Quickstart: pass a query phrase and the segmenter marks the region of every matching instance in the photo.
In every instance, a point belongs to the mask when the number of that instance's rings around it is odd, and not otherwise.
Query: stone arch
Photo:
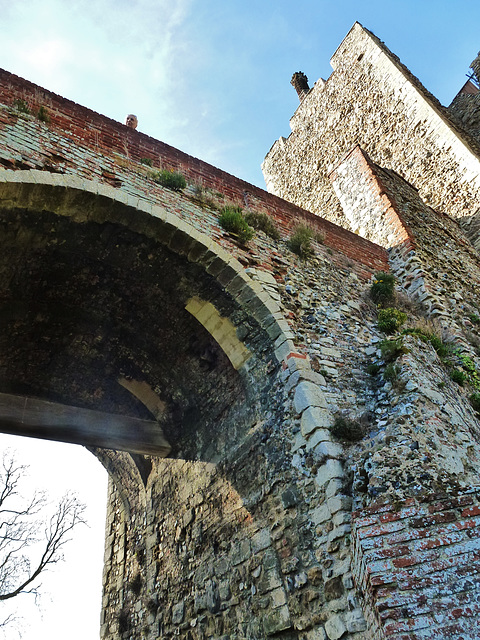
[[[47,226],[59,220],[63,230],[55,237],[57,229],[36,253],[36,259],[53,243],[64,242],[69,233],[88,228],[106,236],[103,244],[109,247],[107,259],[113,261],[120,259],[111,248],[116,236],[124,231],[136,238],[146,238],[152,247],[162,246],[171,255],[176,255],[186,265],[192,265],[210,281],[218,283],[214,298],[208,300],[197,291],[185,296],[183,307],[200,325],[219,347],[241,379],[244,386],[251,389],[258,383],[259,363],[255,353],[255,340],[264,340],[260,350],[269,349],[277,367],[285,355],[293,350],[293,345],[289,338],[288,327],[280,314],[279,309],[257,282],[251,281],[238,261],[208,237],[184,221],[156,206],[111,187],[68,175],[61,175],[38,171],[2,171],[0,175],[0,205],[7,228],[15,217],[17,239],[11,238],[11,252],[16,241],[22,247],[16,259],[28,262],[28,247],[40,243],[39,234],[48,234]],[[19,386],[25,385],[27,393],[92,406],[91,402],[76,398],[61,397],[57,389],[35,389],[31,382],[19,380]],[[146,474],[141,462],[122,454],[122,475],[125,471],[127,458],[132,465],[129,473],[129,482],[138,481]],[[255,325],[256,338],[247,346],[248,340],[242,340],[237,334],[238,325],[246,318]],[[120,487],[121,481],[114,472],[116,457],[97,453]],[[36,293],[32,291],[24,304],[19,303],[16,318],[30,312]],[[205,353],[196,354],[209,366],[208,359],[215,356],[208,353],[208,341],[204,339]],[[54,297],[51,289],[44,290],[44,303]],[[81,261],[72,269],[71,282],[75,279],[75,269],[81,267],[88,270]],[[226,298],[237,301],[227,309]],[[19,391],[10,382],[6,391]],[[84,247],[88,240],[88,232],[80,241]],[[64,311],[61,300],[58,305],[60,312]],[[86,261],[96,258],[91,252]],[[53,268],[49,274],[59,276]],[[144,417],[152,412],[139,412]],[[37,274],[38,281],[46,274]],[[134,373],[121,371],[131,377]],[[9,273],[10,283],[15,278]]]
[[[159,635],[199,609],[208,612],[207,630],[220,638],[232,617],[219,611],[219,599],[225,598],[225,566],[232,567],[238,584],[244,584],[241,575],[251,563],[260,592],[246,591],[233,607],[241,618],[244,637],[282,636],[293,625],[282,571],[289,555],[279,556],[270,526],[286,510],[301,514],[298,524],[292,521],[292,548],[309,547],[315,519],[331,516],[327,507],[314,516],[296,488],[297,469],[291,464],[292,422],[301,416],[301,432],[308,438],[314,431],[327,441],[327,406],[306,356],[295,353],[292,337],[278,306],[231,255],[191,225],[156,206],[114,188],[73,177],[33,171],[0,172],[0,233],[3,237],[1,299],[11,303],[0,342],[0,391],[28,393],[72,405],[157,419],[173,449],[170,461],[92,449],[113,478],[107,520],[102,638],[112,640],[129,636],[127,623],[153,625]],[[327,458],[315,481],[321,491],[340,481],[343,472],[339,460]],[[184,602],[169,595],[176,580],[186,592]],[[272,605],[251,617],[251,607],[262,607],[267,598]],[[277,485],[279,477],[292,483],[285,490]],[[203,575],[202,566],[219,574]]]

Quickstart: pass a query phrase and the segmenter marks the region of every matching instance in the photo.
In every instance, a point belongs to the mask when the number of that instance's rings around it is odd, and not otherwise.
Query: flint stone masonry
[[[285,195],[325,215],[330,222],[172,148],[7,73],[0,72],[0,202],[2,333],[0,341],[0,392],[17,398],[27,393],[42,400],[157,422],[172,449],[168,459],[89,446],[110,474],[101,623],[101,640],[268,640],[446,640],[473,639],[480,622],[478,549],[480,421],[472,398],[480,386],[480,264],[474,243],[479,178],[475,142],[374,36],[356,24],[334,56],[334,74],[308,91],[292,121],[293,134],[271,150],[264,167]],[[397,277],[394,304],[408,313],[408,335],[381,333],[369,291],[375,272],[391,270]],[[281,233],[278,241],[258,231],[247,247],[218,225],[219,210],[229,200],[250,211],[269,214]],[[324,238],[313,242],[313,258],[304,262],[288,249],[288,235],[297,223],[308,223]],[[188,183],[182,192],[173,192],[154,181],[159,167],[181,171]],[[384,340],[398,340],[397,358],[388,361]],[[48,111],[48,124],[35,118],[40,105]],[[452,379],[453,370],[463,376],[463,387]]]
[[[462,126],[420,83],[388,48],[373,34],[356,22],[331,59],[333,72],[327,80],[316,83],[297,109],[290,122],[292,133],[276,142],[267,155],[262,166],[268,190],[311,211],[349,228],[327,179],[332,167],[356,144],[360,145],[377,164],[394,170],[414,185],[428,205],[457,217],[471,216],[478,211],[480,198],[479,159],[478,139]]]

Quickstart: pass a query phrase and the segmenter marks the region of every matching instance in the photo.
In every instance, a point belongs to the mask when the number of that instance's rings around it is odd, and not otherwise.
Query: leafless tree
[[[22,496],[21,485],[26,473],[27,467],[17,463],[14,456],[9,452],[5,452],[0,468],[0,601],[5,601],[26,593],[38,595],[40,586],[39,577],[47,568],[63,559],[63,549],[74,527],[83,522],[84,507],[74,494],[65,494],[50,517],[44,515],[48,507],[45,493],[36,492],[28,498]],[[9,615],[0,625],[4,626],[12,620]]]

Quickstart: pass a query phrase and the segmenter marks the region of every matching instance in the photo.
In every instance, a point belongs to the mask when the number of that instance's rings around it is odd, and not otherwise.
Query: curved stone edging
[[[326,442],[331,442],[330,434],[325,428],[330,420],[323,406],[321,416],[317,416],[319,399],[323,394],[313,381],[308,382],[304,375],[307,371],[313,374],[308,360],[304,360],[302,368],[298,368],[298,358],[290,359],[296,352],[291,331],[277,303],[272,299],[259,282],[253,281],[236,258],[232,256],[205,234],[199,232],[186,222],[159,207],[140,198],[135,198],[114,187],[69,175],[57,174],[34,170],[0,171],[0,205],[4,208],[20,207],[43,210],[47,209],[59,215],[70,217],[79,222],[93,221],[98,222],[113,221],[157,240],[190,261],[198,263],[247,309],[267,333],[274,344],[277,361],[287,367],[287,362],[296,361],[298,376],[295,397],[303,396],[302,421],[302,430],[307,441],[320,429]],[[339,463],[326,465],[322,486],[331,479],[340,477]]]
[[[283,366],[285,390],[290,392],[293,412],[300,418],[300,436],[307,449],[318,450],[324,460],[315,477],[315,482],[325,495],[325,499],[310,508],[308,516],[315,527],[331,520],[333,525],[325,541],[327,551],[339,539],[350,534],[351,501],[343,494],[344,472],[341,460],[342,446],[332,440],[329,428],[334,422],[321,386],[326,384],[324,378],[312,370],[308,356],[296,352],[293,340],[294,336],[279,306],[259,282],[253,280],[238,261],[205,234],[197,231],[191,225],[161,208],[140,198],[135,198],[113,187],[70,176],[34,171],[0,171],[0,206],[6,209],[23,208],[40,211],[47,210],[80,222],[114,222],[156,240],[187,259],[200,265],[255,319],[268,335],[273,345],[276,359]],[[139,471],[131,461],[130,472],[137,476]],[[247,359],[240,366],[248,370],[249,364]],[[340,617],[337,625],[344,625]],[[142,491],[141,500],[147,495]]]
[[[186,222],[142,198],[135,198],[114,187],[65,174],[56,174],[35,170],[0,170],[0,206],[7,209],[19,207],[30,209],[45,210],[71,218],[78,222],[115,222],[155,239],[192,262],[198,263],[247,309],[269,336],[273,343],[277,361],[296,375],[291,385],[295,387],[294,404],[297,411],[301,416],[302,434],[306,442],[318,443],[324,441],[327,460],[320,470],[316,482],[321,486],[325,486],[333,479],[340,479],[343,475],[335,446],[327,426],[333,422],[317,380],[313,381],[314,373],[307,358],[298,356],[293,341],[293,335],[278,305],[259,282],[252,280],[238,261],[205,234],[199,232]]]
[[[69,217],[78,222],[90,221],[100,223],[108,221],[124,225],[134,231],[156,239],[176,253],[185,256],[189,261],[198,263],[247,309],[269,336],[274,344],[276,358],[280,364],[294,348],[291,331],[278,306],[258,283],[252,281],[238,261],[205,234],[199,232],[186,222],[159,207],[140,198],[135,198],[113,187],[69,175],[49,173],[35,170],[25,171],[0,171],[0,206],[7,209],[19,207],[29,209],[48,210],[58,215]]]

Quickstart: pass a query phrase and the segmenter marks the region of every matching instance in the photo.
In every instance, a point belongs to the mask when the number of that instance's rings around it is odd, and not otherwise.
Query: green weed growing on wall
[[[407,319],[407,315],[396,308],[389,307],[387,308],[382,308],[378,310],[378,326],[381,331],[388,334],[394,333],[404,324]]]
[[[403,337],[399,337],[395,339],[386,339],[380,342],[379,346],[381,351],[382,357],[386,363],[392,362],[402,355],[408,353],[408,348],[404,344]]]
[[[14,108],[21,113],[27,114],[31,113],[29,108],[26,102],[22,99],[16,99],[13,103]]]
[[[39,109],[37,115],[37,119],[46,124],[50,122],[50,116],[47,109],[42,105]]]
[[[469,396],[469,400],[473,408],[476,412],[480,413],[480,394],[479,392],[475,392]]]
[[[236,235],[241,243],[245,244],[254,237],[254,229],[248,224],[243,215],[241,207],[230,205],[223,208],[220,213],[219,222],[220,226],[230,233]]]
[[[346,417],[342,415],[337,415],[335,418],[334,423],[330,429],[333,436],[339,439],[351,442],[356,442],[360,440],[364,437],[366,430],[360,421]]]
[[[162,171],[155,172],[151,174],[151,178],[157,183],[161,185],[174,191],[179,191],[183,190],[186,186],[186,181],[184,177],[181,173],[176,172],[167,170],[160,170]]]
[[[248,225],[257,230],[260,230],[273,239],[277,241],[280,237],[280,234],[274,222],[271,217],[264,213],[258,213],[250,211],[245,214],[245,219]]]
[[[303,259],[306,260],[312,257],[314,252],[312,245],[312,242],[314,238],[314,231],[306,225],[299,224],[295,227],[287,243],[289,249]]]
[[[374,277],[374,281],[370,288],[370,295],[374,303],[383,307],[392,306],[395,300],[395,278],[393,274],[382,272],[377,272]]]

